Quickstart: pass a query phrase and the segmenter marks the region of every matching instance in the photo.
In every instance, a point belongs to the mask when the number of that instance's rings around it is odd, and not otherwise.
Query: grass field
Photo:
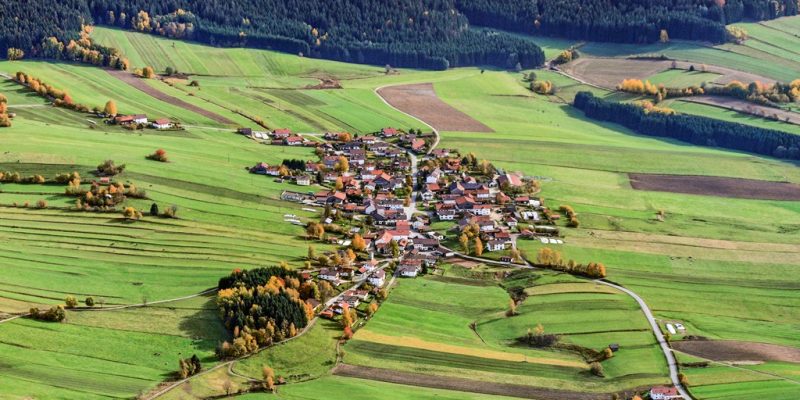
[[[439,72],[403,70],[388,76],[379,68],[315,60],[261,50],[223,49],[100,27],[93,34],[97,42],[121,48],[134,66],[175,67],[201,82],[195,89],[182,82],[146,81],[153,88],[249,127],[256,125],[236,112],[263,119],[269,126],[304,131],[343,130],[368,133],[386,126],[425,128],[418,121],[392,110],[373,91],[383,85],[433,82],[438,97],[496,131],[490,134],[442,132],[441,146],[473,152],[505,169],[540,177],[547,205],[571,204],[579,214],[582,228],[565,231],[564,255],[579,261],[602,261],[609,269],[609,278],[640,293],[661,320],[682,320],[691,334],[798,346],[800,248],[800,203],[719,198],[631,190],[628,172],[729,176],[800,183],[797,165],[767,158],[642,136],[615,125],[591,121],[564,103],[585,86],[552,72],[536,71],[561,89],[557,98],[530,94],[518,73],[468,68]],[[285,261],[299,268],[308,245],[297,237],[303,230],[282,220],[287,212],[307,219],[314,215],[278,198],[280,190],[297,188],[245,173],[244,167],[263,161],[273,164],[287,158],[312,159],[311,150],[258,145],[209,118],[157,100],[97,68],[35,61],[1,62],[0,72],[26,71],[70,92],[76,101],[94,106],[115,98],[121,111],[172,117],[190,126],[186,131],[159,133],[148,130],[132,133],[99,123],[94,129],[83,115],[48,106],[13,83],[0,82],[17,117],[12,128],[4,130],[0,169],[49,176],[77,169],[84,177],[105,158],[128,164],[122,179],[147,190],[149,200],[131,200],[129,204],[147,211],[151,203],[179,206],[179,219],[146,218],[136,223],[122,223],[120,215],[73,212],[61,186],[0,185],[0,312],[24,312],[29,306],[61,303],[66,295],[103,297],[107,304],[130,304],[179,297],[210,288],[228,271]],[[445,276],[402,281],[391,297],[345,348],[348,363],[479,379],[599,392],[666,382],[665,364],[631,299],[577,279],[547,274],[536,281],[516,318],[503,317],[509,296],[499,287],[448,271]],[[11,397],[132,397],[155,386],[177,369],[178,358],[196,353],[211,366],[213,347],[222,335],[211,304],[197,298],[184,304],[92,314],[71,312],[66,324],[50,324],[21,319],[1,325],[0,389]],[[236,365],[235,371],[258,379],[263,363],[299,382],[280,388],[278,398],[328,398],[343,393],[370,398],[379,394],[398,398],[468,398],[472,395],[328,376],[335,328],[317,325],[306,336]],[[587,43],[581,50],[587,54],[614,56],[649,53],[738,68],[789,82],[800,74],[791,54],[776,48],[759,48],[752,39],[743,46],[706,47],[682,42],[645,46]],[[687,370],[694,394],[703,399],[792,398],[789,384],[762,374],[723,366]],[[612,342],[621,343],[622,351],[605,363],[606,379],[591,377],[577,354],[510,347],[510,340],[539,323],[571,343],[598,349]],[[227,374],[213,374],[169,395],[181,399],[218,394]],[[763,126],[774,126],[704,106],[674,102],[675,109]],[[754,38],[772,33],[781,48],[781,36],[800,32],[797,19],[781,19],[767,23],[784,34],[752,28]],[[666,71],[656,78],[685,84],[712,77]],[[795,365],[746,366],[788,377]],[[321,78],[337,79],[344,89],[309,90]],[[159,147],[168,152],[170,163],[157,163],[143,158]],[[554,40],[545,47],[549,58],[571,43]],[[46,198],[49,209],[11,207]],[[520,242],[529,256],[534,256],[539,244]],[[666,221],[656,222],[655,212],[664,209]],[[773,128],[794,131],[794,127],[782,124]]]
[[[458,377],[572,390],[613,391],[662,382],[665,375],[663,356],[653,346],[654,340],[638,307],[623,294],[586,291],[579,293],[565,292],[533,294],[517,309],[520,315],[510,318],[504,315],[509,295],[490,281],[462,277],[453,266],[446,275],[414,280],[402,281],[376,315],[345,348],[347,363],[416,372],[423,372]],[[611,342],[619,342],[630,348],[606,363],[606,379],[594,378],[586,372],[588,366],[578,355],[563,351],[529,349],[514,345],[514,340],[539,323],[543,324],[548,332],[561,334],[563,341],[601,350]],[[567,280],[572,285],[589,285],[565,276],[548,275],[532,277],[544,287]],[[603,312],[603,321],[593,322],[592,314]]]

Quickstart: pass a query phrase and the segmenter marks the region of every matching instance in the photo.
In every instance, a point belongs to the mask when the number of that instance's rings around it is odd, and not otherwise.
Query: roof
[[[169,119],[165,118],[156,119],[156,120],[152,122],[157,125],[167,125],[171,123],[171,122]]]
[[[678,393],[676,387],[658,386],[656,387],[651,388],[650,393],[653,394],[658,394],[670,396],[676,396]]]

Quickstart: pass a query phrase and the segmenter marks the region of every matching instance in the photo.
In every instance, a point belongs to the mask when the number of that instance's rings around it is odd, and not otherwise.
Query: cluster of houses
[[[149,126],[152,128],[162,130],[174,128],[176,124],[166,118],[161,118],[149,121],[147,116],[144,114],[132,114],[128,115],[117,115],[110,121],[114,124],[122,126],[142,125]]]
[[[477,229],[487,251],[500,251],[508,249],[514,245],[512,232],[519,231],[521,237],[530,237],[541,235],[558,235],[558,229],[543,222],[548,211],[539,199],[531,196],[531,192],[536,191],[522,176],[512,173],[499,172],[471,175],[462,164],[462,159],[452,156],[452,151],[444,149],[434,151],[433,157],[439,157],[435,167],[428,167],[420,169],[420,177],[424,184],[424,188],[420,194],[420,199],[436,218],[441,221],[454,221],[458,231],[462,232],[468,229]],[[521,228],[520,222],[526,222],[530,228],[540,224],[542,229]]]
[[[238,128],[236,132],[247,137],[260,141],[267,144],[293,146],[315,146],[317,142],[310,141],[306,139],[301,135],[293,133],[290,129],[284,128],[280,128],[269,131],[256,131],[250,128]]]

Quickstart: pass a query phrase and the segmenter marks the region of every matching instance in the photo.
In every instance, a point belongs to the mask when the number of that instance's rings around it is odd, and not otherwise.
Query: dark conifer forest
[[[648,112],[644,109],[635,105],[608,101],[596,97],[589,92],[579,92],[575,97],[574,106],[584,112],[586,116],[594,119],[618,123],[638,133],[645,135],[671,138],[698,145],[719,147],[781,158],[800,159],[800,136],[784,132],[694,115]]]

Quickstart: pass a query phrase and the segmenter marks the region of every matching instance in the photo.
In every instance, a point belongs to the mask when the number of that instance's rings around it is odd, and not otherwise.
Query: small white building
[[[399,270],[399,275],[403,277],[415,277],[417,276],[419,271],[418,271],[417,267],[413,266],[401,266]]]
[[[148,119],[146,115],[142,114],[137,114],[132,116],[133,118],[133,122],[137,124],[146,124],[148,123]]]
[[[305,175],[301,175],[296,178],[296,184],[302,186],[308,186],[311,184],[311,180],[310,176]]]

